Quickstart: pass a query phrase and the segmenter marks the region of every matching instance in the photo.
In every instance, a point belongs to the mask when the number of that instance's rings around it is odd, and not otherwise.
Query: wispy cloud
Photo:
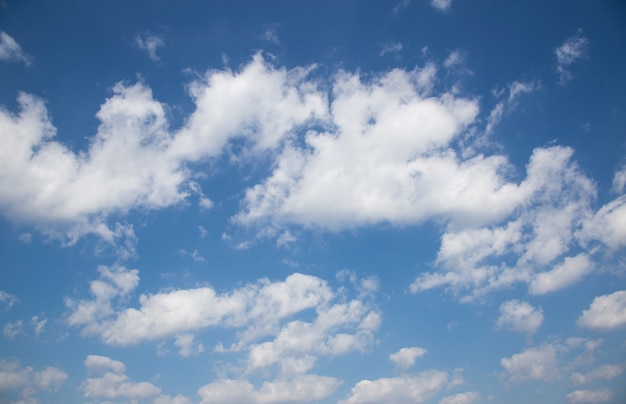
[[[442,11],[446,11],[450,10],[452,4],[452,0],[431,0],[431,6],[436,9]]]
[[[557,64],[556,69],[559,74],[559,83],[563,85],[573,78],[573,77],[569,69],[569,67],[580,59],[587,56],[589,45],[589,40],[583,36],[582,30],[578,30],[578,32],[573,36],[569,38],[560,46],[554,50],[557,60]]]
[[[134,39],[135,45],[140,49],[145,50],[152,61],[157,62],[161,59],[157,54],[157,49],[161,47],[166,46],[164,40],[160,37],[156,35],[147,33],[142,35],[136,35]]]
[[[27,54],[15,40],[9,35],[5,31],[0,31],[0,60],[7,61],[16,61],[21,62],[27,65],[31,65],[32,63],[33,57]]]
[[[379,55],[382,56],[389,53],[394,54],[398,53],[403,50],[403,46],[401,42],[386,42],[386,43],[382,45]]]

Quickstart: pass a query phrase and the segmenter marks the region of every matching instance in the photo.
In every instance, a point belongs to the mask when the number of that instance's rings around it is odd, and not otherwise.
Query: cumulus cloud
[[[614,176],[612,184],[612,191],[618,194],[622,194],[626,185],[626,166],[625,166],[615,173]]]
[[[480,398],[480,394],[477,392],[467,392],[465,393],[460,393],[450,396],[446,397],[439,401],[439,404],[469,404],[474,403]]]
[[[269,382],[264,382],[261,387],[257,389],[247,380],[236,380],[226,379],[217,381],[204,386],[198,390],[198,394],[201,398],[201,404],[228,404],[247,403],[260,404],[283,403],[301,403],[318,401],[332,394],[341,382],[336,378],[313,375],[298,375],[292,378],[280,379]]]
[[[26,402],[32,396],[41,392],[54,392],[63,384],[68,377],[66,373],[59,369],[52,367],[47,367],[41,370],[36,370],[30,366],[22,367],[19,362],[0,359],[0,395],[7,396],[12,393],[18,393]]]
[[[0,61],[17,61],[29,65],[32,63],[32,56],[28,55],[14,39],[4,31],[0,31]]]
[[[576,390],[566,395],[569,404],[587,404],[602,403],[611,401],[613,397],[613,393],[609,390],[603,389],[605,390]]]
[[[591,371],[585,373],[581,373],[577,372],[573,373],[570,378],[574,385],[580,385],[587,384],[595,380],[606,380],[614,378],[622,374],[624,370],[624,366],[615,364],[606,364],[608,365],[603,365],[591,370]]]
[[[161,59],[159,57],[157,54],[157,49],[164,46],[165,44],[164,40],[160,37],[156,35],[147,33],[143,35],[136,35],[134,39],[134,44],[140,49],[145,50],[152,61],[157,62]]]
[[[622,327],[626,324],[626,289],[609,294],[596,297],[593,301],[588,309],[583,311],[577,322],[578,326],[598,330],[607,331]]]
[[[148,382],[134,382],[125,375],[126,369],[123,363],[104,356],[92,355],[88,355],[84,362],[85,367],[92,376],[86,379],[81,387],[84,398],[126,399],[132,400],[156,398],[160,394],[161,389],[153,384]]]
[[[398,352],[389,355],[389,359],[395,364],[397,368],[403,371],[407,370],[415,364],[415,360],[419,357],[421,357],[426,353],[426,349],[419,347],[408,347],[400,349]]]
[[[585,366],[594,362],[594,351],[602,344],[603,340],[593,340],[581,338],[570,338],[562,342],[546,343],[538,347],[530,347],[519,353],[513,355],[507,358],[502,358],[500,363],[506,372],[505,375],[511,383],[517,383],[532,380],[542,380],[547,382],[561,377],[562,373],[567,369],[571,369],[580,366]],[[575,352],[579,352],[582,348],[583,352],[574,358],[568,360],[567,355]]]
[[[500,307],[500,315],[496,322],[497,327],[517,332],[522,332],[530,335],[534,334],[542,323],[544,318],[541,308],[538,309],[534,307],[527,302],[516,300],[510,300],[503,303]]]
[[[601,245],[607,248],[609,252],[614,252],[626,245],[626,195],[622,195],[602,207],[593,215],[583,222],[582,228],[577,234],[584,245],[590,244],[594,241],[599,241]]]
[[[578,32],[573,36],[569,38],[560,46],[554,50],[557,60],[557,64],[556,69],[560,76],[559,81],[560,84],[564,84],[573,78],[569,68],[570,66],[582,58],[586,57],[589,46],[589,40],[582,35],[582,30],[578,30]]]
[[[564,147],[549,147],[535,150],[528,165],[526,178],[518,184],[508,184],[506,188],[517,210],[499,225],[478,226],[457,230],[450,229],[443,234],[436,262],[439,271],[419,275],[410,288],[413,293],[444,285],[463,300],[472,300],[492,291],[510,286],[519,282],[527,283],[531,292],[537,294],[552,292],[573,284],[592,270],[593,266],[590,256],[585,252],[572,256],[570,251],[577,245],[583,247],[587,243],[582,236],[581,227],[596,216],[591,206],[596,192],[593,182],[581,172],[575,163],[571,161],[572,150]],[[587,238],[602,243],[602,236],[606,234],[588,232]]]
[[[211,71],[188,87],[197,108],[187,118],[183,127],[172,131],[165,113],[166,106],[154,99],[151,90],[141,82],[131,85],[119,83],[113,87],[113,94],[100,108],[96,115],[100,124],[87,149],[76,153],[54,138],[56,132],[42,100],[30,94],[20,93],[18,100],[20,111],[16,114],[0,108],[0,129],[5,145],[0,152],[2,171],[0,178],[0,211],[12,220],[34,225],[51,235],[62,236],[70,243],[87,234],[95,234],[111,242],[129,235],[129,227],[123,224],[111,225],[107,219],[114,214],[123,214],[135,208],[158,209],[180,203],[192,194],[200,194],[202,206],[209,207],[209,201],[189,179],[191,174],[185,164],[220,155],[225,144],[233,137],[247,138],[251,149],[264,150],[274,147],[297,126],[314,117],[323,117],[326,113],[325,96],[306,77],[311,68],[298,68],[289,71],[272,67],[259,54],[239,71]]]
[[[138,272],[119,267],[99,267],[100,279],[91,282],[92,300],[66,300],[71,312],[67,319],[70,325],[82,327],[82,335],[99,336],[105,343],[113,345],[128,345],[151,340],[173,338],[181,356],[195,355],[204,351],[204,345],[196,342],[195,333],[210,326],[238,330],[234,341],[230,345],[216,344],[215,352],[227,354],[243,354],[245,367],[239,377],[254,373],[275,374],[275,380],[269,380],[258,390],[246,384],[246,397],[259,402],[274,402],[273,394],[285,390],[277,398],[296,387],[302,391],[295,396],[288,396],[287,401],[304,400],[311,392],[303,387],[309,382],[316,381],[320,384],[315,394],[330,394],[338,384],[337,380],[309,374],[319,356],[336,356],[369,349],[375,343],[375,334],[381,324],[381,317],[372,300],[378,285],[368,278],[359,281],[355,279],[357,298],[350,299],[346,288],[335,291],[323,280],[313,276],[295,273],[280,281],[261,280],[220,294],[210,287],[166,291],[139,297],[140,308],[123,308],[128,300],[127,296],[138,284]],[[201,395],[210,401],[222,391],[222,387],[233,383],[249,383],[244,379],[224,379],[203,387]],[[118,364],[114,374],[124,373],[122,365]],[[229,402],[230,398],[223,398],[223,402]],[[106,366],[113,368],[107,360]],[[115,380],[126,380],[116,376]]]
[[[349,397],[345,400],[339,402],[342,404],[371,404],[396,403],[400,404],[417,403],[424,403],[445,387],[448,380],[448,374],[445,372],[432,370],[423,372],[416,375],[409,375],[393,378],[382,378],[374,380],[363,380],[357,383],[351,390]]]

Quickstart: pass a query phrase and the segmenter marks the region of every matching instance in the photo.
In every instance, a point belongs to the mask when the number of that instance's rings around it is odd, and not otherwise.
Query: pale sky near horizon
[[[7,1],[0,1],[0,300],[0,403],[550,403],[624,403],[626,399],[626,3],[619,1],[372,0],[332,1]]]

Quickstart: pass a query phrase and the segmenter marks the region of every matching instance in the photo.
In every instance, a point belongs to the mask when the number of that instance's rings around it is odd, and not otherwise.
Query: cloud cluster
[[[577,322],[579,326],[598,330],[609,331],[626,325],[626,289],[609,294],[596,297],[593,301],[588,309],[584,310]]]
[[[33,396],[43,391],[56,391],[66,380],[68,375],[61,370],[53,367],[47,367],[41,370],[36,370],[30,366],[22,367],[19,362],[0,359],[0,396],[7,397],[17,392],[23,401],[37,402]]]
[[[85,368],[90,376],[82,384],[81,389],[85,398],[96,399],[107,399],[118,400],[125,399],[131,402],[137,402],[136,400],[150,400],[156,404],[191,404],[192,401],[186,397],[182,396],[171,397],[166,395],[160,395],[162,389],[149,382],[133,382],[126,374],[126,368],[123,363],[105,356],[95,355],[88,355],[84,362]]]
[[[123,307],[139,281],[138,271],[118,266],[98,268],[101,277],[90,284],[92,298],[83,300],[65,299],[70,312],[67,323],[81,328],[84,336],[99,336],[105,343],[115,345],[129,345],[144,341],[174,339],[181,355],[188,356],[204,351],[204,345],[195,341],[196,334],[209,327],[238,330],[235,341],[225,347],[220,341],[214,351],[229,355],[243,354],[244,370],[238,373],[239,378],[223,378],[203,386],[198,392],[205,402],[294,402],[320,399],[332,393],[341,382],[337,379],[310,373],[320,356],[336,356],[369,349],[375,341],[375,333],[381,324],[381,317],[372,300],[376,287],[360,288],[358,297],[350,299],[346,288],[335,291],[324,281],[314,276],[294,273],[282,281],[261,280],[220,294],[210,287],[164,291],[150,295],[140,295],[138,308]],[[123,367],[115,362],[106,361],[106,366],[112,371],[85,387],[86,391],[93,391],[92,387],[108,386],[112,383],[126,383]],[[242,376],[261,372],[274,372],[275,378],[256,388]],[[89,364],[93,368],[101,358],[90,358]],[[157,391],[144,385],[150,394],[157,395]]]
[[[544,318],[541,308],[537,309],[535,308],[527,302],[516,300],[510,300],[503,303],[500,307],[500,315],[496,322],[497,327],[517,332],[522,332],[530,335],[534,334],[542,323]]]

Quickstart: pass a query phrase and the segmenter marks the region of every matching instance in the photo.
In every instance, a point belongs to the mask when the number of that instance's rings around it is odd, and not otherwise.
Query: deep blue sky
[[[0,402],[83,403],[477,403],[490,402],[619,403],[625,401],[626,339],[626,137],[626,6],[621,1],[462,1],[458,0],[209,2],[13,1],[0,1],[0,298]]]

